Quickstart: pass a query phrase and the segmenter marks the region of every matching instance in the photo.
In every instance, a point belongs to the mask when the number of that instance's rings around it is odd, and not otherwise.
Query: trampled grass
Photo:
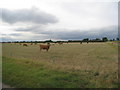
[[[118,63],[118,53],[117,46],[112,45],[112,43],[91,43],[87,44],[85,43],[81,44],[75,43],[70,43],[72,44],[54,45],[51,46],[49,51],[48,52],[44,51],[40,51],[38,45],[29,45],[28,47],[24,47],[18,44],[3,44],[3,82],[12,86],[17,87],[25,87],[29,88],[29,87],[37,88],[41,87],[46,88],[52,87],[51,88],[57,87],[55,88],[62,87],[71,87],[73,88],[78,87],[95,88],[106,87],[110,88],[113,87],[117,87]]]

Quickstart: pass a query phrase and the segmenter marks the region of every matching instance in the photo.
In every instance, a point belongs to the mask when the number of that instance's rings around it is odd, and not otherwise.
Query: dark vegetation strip
[[[3,57],[3,81],[4,83],[14,87],[21,88],[62,88],[60,87],[67,88],[80,88],[89,87],[93,87],[95,86],[91,84],[88,80],[89,76],[88,78],[82,75],[77,74],[73,72],[64,72],[56,70],[53,70],[49,68],[44,67],[44,65],[42,64],[36,65],[33,61],[31,65],[30,62],[26,60],[27,61],[22,60],[18,60],[10,58]]]

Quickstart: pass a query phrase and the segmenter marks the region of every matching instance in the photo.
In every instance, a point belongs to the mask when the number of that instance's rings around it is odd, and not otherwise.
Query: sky
[[[118,5],[118,0],[2,0],[0,4],[0,37],[2,41],[18,41],[16,40],[23,41],[29,41],[34,40],[32,41],[41,40],[69,40],[80,40],[84,38],[89,38],[93,39],[94,38],[98,38],[107,37],[111,39],[117,37],[118,33]]]

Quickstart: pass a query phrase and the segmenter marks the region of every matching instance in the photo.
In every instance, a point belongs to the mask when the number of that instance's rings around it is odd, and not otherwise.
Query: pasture
[[[100,43],[88,43],[90,44],[84,43],[83,44],[77,43],[73,43],[58,45],[60,44],[51,45],[50,50],[49,48],[48,53],[45,49],[40,51],[39,44],[34,45],[28,44],[28,48],[21,45],[12,43],[6,43],[2,44],[2,57],[3,79],[3,83],[7,84],[13,87],[22,88],[61,88],[59,87],[68,88],[113,88],[118,87],[118,48],[116,44],[112,44],[112,42],[108,42],[104,43]]]

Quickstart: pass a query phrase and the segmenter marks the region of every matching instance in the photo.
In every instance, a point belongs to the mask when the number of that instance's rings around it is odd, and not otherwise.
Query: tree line
[[[50,39],[51,40],[41,41],[14,41],[10,42],[10,41],[6,43],[57,43],[61,42],[65,43],[72,42],[88,42],[86,43],[91,42],[101,42],[114,41],[120,41],[120,39],[119,38],[113,39],[115,38],[111,39],[106,38],[108,37],[104,37],[100,39],[100,38],[91,39],[87,38],[85,38],[81,40],[69,40],[65,41],[63,40],[57,41],[53,41]],[[1,43],[5,43],[7,42],[3,42]]]

